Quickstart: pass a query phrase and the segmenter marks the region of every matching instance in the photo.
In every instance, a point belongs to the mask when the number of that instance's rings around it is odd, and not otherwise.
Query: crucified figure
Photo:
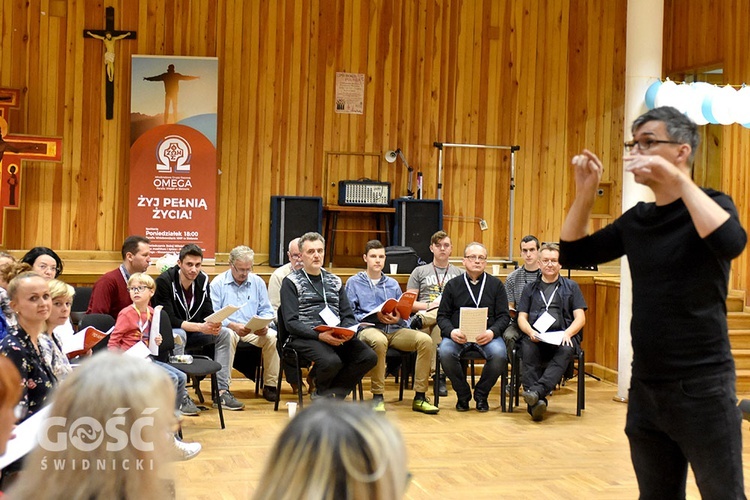
[[[95,34],[88,30],[86,33],[91,37],[103,41],[105,48],[104,59],[108,80],[113,83],[114,79],[115,42],[129,36],[131,32],[129,32],[113,37],[109,31],[103,36]]]

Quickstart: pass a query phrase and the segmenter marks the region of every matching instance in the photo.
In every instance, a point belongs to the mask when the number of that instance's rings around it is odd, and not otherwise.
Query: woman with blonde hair
[[[267,499],[280,500],[285,499],[332,500],[337,499],[378,500],[402,499],[408,482],[408,472],[406,468],[406,452],[400,433],[381,415],[376,414],[369,406],[353,403],[329,401],[320,401],[302,411],[292,419],[275,444],[254,497],[256,500]]]
[[[62,379],[72,372],[72,367],[67,356],[63,353],[61,340],[55,330],[63,329],[73,333],[72,326],[69,322],[70,311],[75,291],[73,287],[57,279],[52,279],[48,283],[51,301],[51,312],[47,322],[46,333],[39,335],[39,344],[42,357],[58,379]]]
[[[55,419],[41,443],[25,460],[23,472],[8,495],[15,499],[152,499],[173,497],[170,481],[165,480],[165,464],[172,456],[168,436],[176,426],[176,418],[172,410],[174,391],[165,373],[151,363],[133,357],[104,352],[85,360],[57,389],[48,419]]]
[[[47,280],[32,272],[24,272],[10,280],[7,290],[11,307],[17,319],[18,325],[17,332],[9,334],[0,341],[0,355],[7,357],[20,373],[23,390],[21,405],[24,415],[19,415],[21,421],[31,416],[44,406],[47,398],[53,387],[57,382],[57,378],[42,357],[39,346],[39,336],[46,331],[46,322],[50,314],[51,302]]]

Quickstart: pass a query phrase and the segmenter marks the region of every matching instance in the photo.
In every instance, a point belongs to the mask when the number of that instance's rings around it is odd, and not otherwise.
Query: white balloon
[[[687,111],[688,117],[698,125],[704,125],[708,123],[708,120],[703,113],[702,108],[702,104],[705,97],[711,90],[713,86],[705,82],[693,82],[691,85],[693,92]]]
[[[694,99],[694,90],[690,85],[686,83],[681,84],[676,86],[675,92],[674,107],[683,113],[687,113]]]
[[[745,124],[750,123],[750,86],[744,86],[737,92],[736,103],[734,110],[734,122],[741,124]]]
[[[656,94],[655,100],[655,107],[670,106],[677,107],[678,96],[677,85],[673,81],[667,80],[660,86]]]
[[[736,98],[737,92],[731,85],[727,85],[715,94],[712,107],[712,112],[715,119],[722,125],[728,125],[734,123],[734,109],[736,105]]]

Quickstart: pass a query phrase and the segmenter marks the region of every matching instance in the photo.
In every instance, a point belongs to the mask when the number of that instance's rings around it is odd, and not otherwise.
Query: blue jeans
[[[474,400],[486,399],[507,363],[507,353],[504,340],[500,337],[494,339],[484,346],[473,343],[458,344],[449,338],[443,338],[440,345],[440,359],[441,365],[446,375],[450,380],[459,400],[464,401],[470,400],[472,396],[470,387],[466,379],[466,375],[460,361],[460,355],[467,350],[475,350],[482,354],[486,362],[480,378],[475,387]]]
[[[224,391],[229,389],[231,367],[233,363],[237,344],[238,337],[227,327],[222,327],[217,335],[211,335],[198,332],[187,332],[182,329],[173,329],[173,335],[179,336],[182,340],[182,345],[175,343],[174,352],[175,355],[182,355],[186,346],[191,347],[201,347],[206,345],[215,344],[214,360],[221,365],[221,369],[217,374],[217,383],[220,391]]]
[[[176,394],[176,399],[175,404],[176,410],[180,410],[181,402],[187,394],[186,383],[187,385],[187,377],[184,373],[170,365],[157,360],[153,360],[154,363],[166,371],[175,386]]]
[[[705,499],[732,499],[745,498],[743,480],[741,418],[735,394],[735,375],[733,371],[714,375],[680,380],[675,382],[651,383],[632,378],[625,431],[629,439],[632,460],[639,487],[641,499],[685,499],[686,485],[688,461],[692,467],[701,496]]]

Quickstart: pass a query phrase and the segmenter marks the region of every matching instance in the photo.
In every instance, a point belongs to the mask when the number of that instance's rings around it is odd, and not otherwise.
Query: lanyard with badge
[[[138,319],[137,324],[142,336],[145,334],[149,327],[151,318],[149,309],[146,310],[146,318],[145,323],[142,319],[142,315],[138,308],[133,303],[133,307],[138,315]]]
[[[305,276],[314,291],[323,298],[325,306],[323,310],[319,314],[326,325],[334,327],[340,325],[340,320],[328,305],[327,300],[325,286],[325,282],[321,273],[321,279],[322,293],[316,288],[306,271],[307,270],[302,269]]]
[[[486,275],[487,274],[483,273],[482,282],[479,292],[478,297],[475,297],[471,288],[469,284],[469,281],[465,272],[464,275],[464,279],[467,289],[472,300],[478,309],[482,298],[485,286],[486,280]]]
[[[540,333],[544,333],[556,322],[556,318],[548,311],[550,306],[559,287],[558,283],[548,299],[546,299],[542,290],[539,290],[543,302],[545,306],[545,312],[541,315],[540,315],[532,326]]]

